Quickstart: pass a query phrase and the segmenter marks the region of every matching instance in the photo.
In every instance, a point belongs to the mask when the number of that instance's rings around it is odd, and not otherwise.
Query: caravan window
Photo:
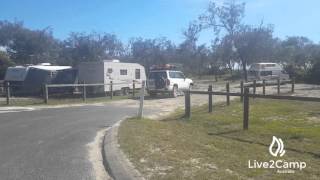
[[[107,72],[110,74],[114,71],[113,70],[112,68],[108,68]]]
[[[141,78],[140,75],[140,69],[136,69],[135,72],[135,79],[140,79]]]
[[[120,75],[127,75],[127,70],[125,69],[121,69],[120,71]]]

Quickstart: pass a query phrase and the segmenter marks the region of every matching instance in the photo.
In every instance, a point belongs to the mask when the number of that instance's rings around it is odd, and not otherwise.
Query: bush
[[[0,50],[0,81],[2,78],[3,80],[6,72],[6,70],[7,68],[14,65],[14,64],[6,54],[5,52],[1,52]]]
[[[320,62],[316,62],[318,63],[315,63],[308,73],[306,79],[308,83],[316,84],[320,84]]]
[[[290,78],[295,78],[296,82],[305,82],[306,80],[307,72],[301,68],[298,67],[292,64],[290,64],[285,66],[284,65],[284,70],[289,74]]]

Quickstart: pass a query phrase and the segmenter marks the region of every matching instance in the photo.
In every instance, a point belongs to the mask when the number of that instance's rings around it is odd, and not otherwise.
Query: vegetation
[[[249,131],[242,131],[242,103],[232,101],[231,106],[216,105],[212,114],[207,113],[207,105],[193,110],[191,120],[181,119],[181,111],[162,121],[158,121],[147,119],[129,119],[120,126],[119,133],[120,148],[125,152],[136,167],[147,179],[269,179],[311,179],[319,179],[320,158],[320,125],[319,103],[266,100],[254,99],[251,103]],[[300,171],[296,169],[294,174],[284,174],[276,173],[277,169],[248,169],[248,160],[267,161],[282,159],[286,161],[305,161],[308,167]],[[283,140],[286,153],[282,158],[270,156],[268,149],[274,135]]]
[[[2,79],[6,67],[15,64],[19,65],[30,64],[35,64],[43,62],[49,62],[60,65],[76,65],[84,61],[100,61],[106,59],[116,58],[124,61],[141,63],[148,69],[151,65],[156,64],[173,63],[180,64],[186,73],[200,76],[209,74],[217,76],[228,72],[233,76],[241,74],[245,80],[247,77],[247,65],[252,63],[264,61],[281,63],[286,69],[292,77],[296,77],[297,80],[320,84],[318,68],[320,61],[320,44],[313,42],[305,37],[288,37],[284,40],[273,36],[274,25],[266,24],[262,21],[256,25],[243,24],[243,18],[245,14],[245,3],[239,3],[233,0],[229,0],[222,4],[215,1],[211,2],[206,10],[197,19],[192,21],[182,33],[184,38],[182,44],[176,44],[164,37],[152,39],[146,39],[139,37],[132,38],[127,45],[122,43],[115,34],[101,33],[84,33],[74,32],[70,33],[69,37],[63,41],[55,39],[50,28],[46,28],[42,30],[31,30],[25,27],[22,22],[16,22],[0,21],[0,51],[4,51],[0,55],[0,79]],[[204,29],[210,29],[214,32],[211,44],[199,44],[198,39]],[[241,72],[237,67],[241,67]]]

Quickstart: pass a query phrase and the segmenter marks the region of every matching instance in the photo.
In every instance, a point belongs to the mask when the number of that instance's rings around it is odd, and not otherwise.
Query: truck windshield
[[[167,79],[167,73],[165,72],[150,72],[149,77],[149,79]]]

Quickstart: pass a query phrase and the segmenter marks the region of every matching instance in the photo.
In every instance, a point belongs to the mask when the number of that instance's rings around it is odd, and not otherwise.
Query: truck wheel
[[[125,96],[129,94],[129,88],[122,88],[121,93],[124,97]]]
[[[189,86],[189,90],[192,90],[193,86],[193,84],[190,84]]]
[[[149,92],[149,95],[152,97],[156,97],[157,93],[153,92]]]
[[[173,85],[173,89],[171,93],[171,97],[176,98],[178,95],[178,88],[176,85],[174,87]]]

